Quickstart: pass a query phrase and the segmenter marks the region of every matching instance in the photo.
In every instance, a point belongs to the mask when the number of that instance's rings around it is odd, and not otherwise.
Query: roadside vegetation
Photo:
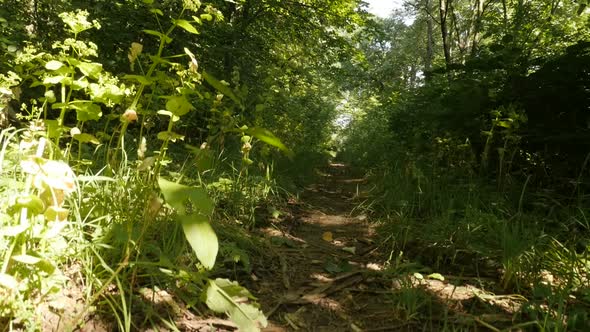
[[[321,295],[343,305],[350,297],[334,295],[345,290],[355,294],[374,290],[381,309],[338,316],[353,330],[370,330],[371,317],[386,312],[392,329],[585,331],[590,323],[590,195],[590,21],[587,1],[519,1],[409,0],[386,20],[368,14],[364,3],[357,0],[303,1],[114,1],[0,0],[0,258],[0,327],[6,331],[70,331],[202,330],[207,329],[257,331],[271,325],[314,328],[299,322],[285,304],[307,305],[303,298],[287,296],[320,268],[334,279]],[[334,252],[321,245],[334,245],[341,218],[348,243]],[[360,242],[366,245],[360,271],[351,269]],[[334,220],[329,229],[307,224],[310,217]],[[438,298],[433,285],[454,289]],[[292,240],[297,226],[303,238]],[[272,298],[278,288],[288,295]],[[309,244],[326,252],[311,251]],[[316,244],[310,236],[322,236]]]

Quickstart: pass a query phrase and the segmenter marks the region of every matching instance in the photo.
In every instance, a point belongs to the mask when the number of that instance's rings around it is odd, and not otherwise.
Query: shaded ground
[[[298,201],[291,204],[293,218],[263,230],[265,236],[270,239],[275,260],[266,264],[266,269],[259,281],[248,287],[259,297],[270,323],[266,331],[390,331],[443,330],[450,327],[468,330],[487,330],[495,325],[512,326],[511,315],[517,308],[519,302],[514,298],[492,296],[481,289],[467,284],[470,280],[455,278],[440,280],[425,278],[399,266],[409,263],[398,262],[394,266],[388,245],[391,241],[380,242],[368,217],[355,209],[363,195],[364,179],[352,177],[346,166],[341,164],[332,164],[325,171],[318,183],[307,188]]]
[[[263,254],[251,255],[253,269],[251,275],[243,274],[235,277],[258,298],[269,321],[266,331],[457,331],[497,330],[513,326],[514,313],[518,311],[522,299],[514,296],[496,296],[484,290],[481,279],[421,274],[416,265],[398,258],[390,248],[393,239],[389,237],[378,237],[375,231],[375,222],[357,208],[364,195],[365,179],[353,176],[345,165],[332,164],[325,169],[317,183],[308,187],[299,199],[290,201],[287,217],[256,233],[262,240]],[[228,320],[196,313],[173,294],[161,289],[140,289],[134,303],[144,311],[144,316],[167,317],[181,331],[235,331],[235,325]],[[43,318],[45,331],[65,331],[83,309],[83,283],[74,282],[71,289],[38,309],[38,314]],[[79,331],[114,331],[114,323],[91,314],[86,317],[85,325],[78,327]],[[142,331],[174,331],[158,320]]]

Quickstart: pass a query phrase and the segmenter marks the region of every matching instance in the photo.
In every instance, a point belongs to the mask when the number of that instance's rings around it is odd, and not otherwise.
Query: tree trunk
[[[433,26],[433,22],[432,17],[430,14],[431,5],[430,0],[425,0],[426,19],[427,29],[427,43],[426,47],[425,68],[426,71],[430,71],[432,66],[432,61],[434,54],[434,43]]]
[[[452,62],[451,60],[450,45],[449,34],[447,22],[449,3],[453,0],[439,0],[439,4],[440,8],[439,10],[440,16],[441,34],[446,67],[448,69]]]

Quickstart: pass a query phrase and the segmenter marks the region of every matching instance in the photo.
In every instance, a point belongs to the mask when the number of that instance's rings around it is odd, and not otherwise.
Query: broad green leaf
[[[56,70],[60,69],[63,65],[63,63],[59,61],[54,60],[50,60],[52,61],[47,62],[45,66],[46,69],[51,70]]]
[[[242,100],[237,96],[235,94],[230,87],[229,87],[220,81],[210,74],[204,71],[203,71],[202,75],[205,80],[213,87],[224,95],[228,96],[230,98],[239,105],[242,109],[244,108]]]
[[[29,255],[24,254],[22,255],[16,255],[11,257],[11,259],[24,264],[33,265],[37,264],[42,260],[41,258]]]
[[[61,83],[66,80],[66,76],[60,75],[56,76],[49,76],[44,78],[43,80],[43,84],[57,84]]]
[[[253,296],[249,290],[244,287],[240,286],[238,282],[223,278],[218,278],[214,280],[214,281],[217,286],[224,290],[227,294],[233,298],[237,297],[240,298],[246,298],[256,300],[256,297]]]
[[[162,11],[159,9],[150,9],[150,12],[157,15],[162,16],[164,15]]]
[[[15,226],[7,226],[0,229],[0,236],[14,237],[20,234],[28,229],[28,225],[19,225]]]
[[[211,310],[220,313],[226,313],[233,322],[238,326],[238,330],[250,332],[257,331],[267,326],[267,321],[265,316],[259,309],[252,305],[244,303],[237,303],[234,297],[238,298],[243,297],[235,293],[236,287],[242,287],[232,283],[228,286],[223,285],[227,283],[218,283],[218,279],[214,281],[210,279],[203,294],[203,300]]]
[[[203,20],[208,21],[212,21],[213,18],[211,14],[203,13],[205,14],[201,14],[200,17]]]
[[[163,195],[167,203],[171,205],[181,215],[192,215],[197,213],[208,217],[213,213],[213,204],[208,195],[205,189],[196,187],[187,186],[160,178],[158,182]],[[187,209],[188,205],[192,208]]]
[[[184,139],[184,135],[179,134],[172,132],[164,131],[157,133],[157,138],[164,141],[169,140],[173,142],[175,142],[179,139],[182,140]]]
[[[253,127],[246,130],[249,135],[253,136],[262,141],[270,145],[278,148],[285,153],[288,157],[292,158],[295,154],[283,144],[273,133],[266,129],[259,127]]]
[[[237,309],[232,310],[228,313],[228,317],[238,326],[240,331],[260,331],[260,329],[266,327],[268,323],[266,318],[264,314],[261,310],[250,304],[244,303],[239,303]]]
[[[218,239],[206,216],[194,214],[196,215],[178,215],[177,218],[180,221],[186,237],[197,257],[206,269],[210,269],[214,266],[218,250]]]
[[[82,143],[91,143],[96,145],[100,144],[100,141],[94,136],[90,134],[86,133],[80,133],[82,134],[77,134],[72,137]]]
[[[63,128],[59,126],[58,122],[59,121],[50,119],[51,120],[44,120],[44,123],[47,130],[47,134],[49,138],[55,138],[60,136],[63,129]]]
[[[97,78],[100,73],[102,72],[103,68],[102,69],[102,64],[98,63],[94,63],[82,62],[75,66],[86,76],[94,78]]]
[[[81,78],[73,81],[71,87],[74,90],[81,90],[87,88],[89,85],[89,83],[85,76]]]
[[[19,209],[23,208],[27,208],[31,213],[35,214],[39,214],[43,212],[45,208],[43,201],[37,196],[30,194],[32,195],[21,196],[16,199],[15,207]]]
[[[98,120],[102,115],[102,110],[100,106],[89,101],[76,101],[69,103],[69,107],[76,110],[77,118],[78,121],[83,121]]]
[[[195,27],[188,21],[180,19],[174,21],[174,24],[182,28],[188,32],[194,34],[199,34],[199,33]]]
[[[113,84],[100,84],[92,83],[89,85],[90,89],[89,94],[93,102],[108,104],[109,103],[120,103],[124,96],[124,90],[118,86]]]
[[[140,83],[144,85],[149,85],[152,83],[146,76],[138,75],[125,75],[124,78],[127,79],[132,80],[136,80]]]
[[[66,221],[69,214],[69,210],[64,208],[52,206],[50,206],[45,210],[44,215],[45,219],[49,221],[59,221],[61,222]]]
[[[191,103],[187,100],[185,96],[182,95],[178,96],[174,96],[170,97],[166,104],[166,109],[175,115],[181,117],[189,112],[194,108]]]

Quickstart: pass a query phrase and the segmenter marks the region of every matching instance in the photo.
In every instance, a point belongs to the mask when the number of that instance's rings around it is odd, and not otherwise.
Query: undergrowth
[[[511,171],[512,160],[502,156],[520,152],[516,132],[506,130],[493,134],[496,141],[504,142],[499,159],[494,157],[489,139],[480,159],[469,144],[456,139],[435,137],[430,148],[407,140],[407,145],[388,151],[381,150],[377,155],[365,153],[363,159],[350,159],[378,146],[386,146],[390,140],[402,140],[404,133],[367,137],[372,132],[362,131],[363,127],[380,120],[365,119],[344,130],[346,138],[341,158],[364,168],[369,179],[368,196],[357,209],[373,216],[380,223],[378,232],[391,249],[391,268],[414,263],[415,269],[468,280],[498,297],[516,294],[525,298],[521,306],[510,313],[513,318],[508,324],[498,321],[499,326],[507,328],[528,328],[557,331],[574,330],[583,332],[590,322],[587,312],[590,307],[590,264],[588,260],[590,231],[587,221],[587,202],[576,188],[576,196],[562,199],[549,188],[540,188],[530,183],[530,177]],[[452,325],[455,316],[441,318],[430,309],[433,305],[431,297],[423,295],[411,282],[392,294],[406,319],[442,326],[445,330],[452,326],[465,327],[464,323]],[[496,175],[491,179],[481,173],[483,169]],[[364,143],[369,141],[372,147],[365,148]],[[498,111],[496,121],[502,115]],[[490,132],[498,129],[493,126]]]

